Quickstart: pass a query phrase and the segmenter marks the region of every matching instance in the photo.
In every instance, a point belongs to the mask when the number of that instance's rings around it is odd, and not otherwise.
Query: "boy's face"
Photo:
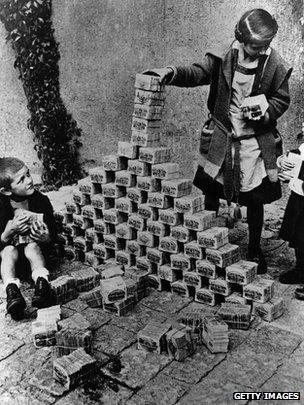
[[[28,168],[29,167],[25,166],[12,176],[12,180],[10,190],[10,194],[13,195],[23,197],[29,196],[33,194],[34,192],[34,186],[33,181]]]

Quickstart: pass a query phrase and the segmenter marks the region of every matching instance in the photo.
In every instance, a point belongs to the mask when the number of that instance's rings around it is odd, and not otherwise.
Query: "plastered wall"
[[[295,145],[294,138],[304,120],[303,71],[303,42],[300,18],[303,14],[303,1],[288,0],[251,1],[229,0],[53,0],[53,19],[56,39],[60,42],[60,75],[61,93],[66,106],[83,130],[82,162],[85,167],[95,166],[101,163],[102,155],[116,152],[118,140],[129,140],[133,106],[135,74],[147,68],[186,64],[198,61],[202,58],[206,50],[223,42],[229,43],[233,38],[234,25],[243,12],[252,7],[262,7],[274,14],[278,21],[280,30],[273,44],[294,69],[291,81],[292,106],[280,121],[280,128],[285,140],[286,148]],[[183,174],[188,177],[193,174],[198,145],[198,132],[207,115],[205,104],[208,88],[185,89],[168,87],[163,124],[163,143],[172,148],[173,161],[180,163]],[[0,57],[3,67],[0,72],[1,99],[0,106],[1,154],[14,152],[33,165],[36,161],[30,133],[25,127],[28,114],[21,84],[17,79],[17,73],[12,70],[13,54],[4,42],[4,28],[0,26]],[[17,135],[20,143],[13,142]]]

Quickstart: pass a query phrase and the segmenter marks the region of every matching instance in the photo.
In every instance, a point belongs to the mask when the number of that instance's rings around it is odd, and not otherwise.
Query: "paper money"
[[[227,302],[221,304],[221,307],[217,313],[227,324],[230,328],[239,329],[248,329],[250,325],[251,315],[251,305],[247,305],[226,303]]]
[[[75,279],[77,291],[79,292],[88,291],[99,285],[100,278],[100,274],[95,270],[91,267],[85,266],[87,267],[73,272],[71,272],[71,276]]]
[[[167,352],[166,333],[172,328],[171,324],[167,322],[163,323],[159,323],[154,321],[150,321],[142,330],[138,332],[137,336],[138,340],[138,349],[147,351],[151,352],[155,352],[159,354]]]
[[[264,320],[268,322],[271,322],[276,319],[280,317],[284,312],[284,302],[282,298],[274,298],[269,301],[265,303],[261,303],[253,302],[253,313],[258,316]]]
[[[170,148],[162,147],[141,147],[139,153],[139,161],[146,162],[152,164],[159,164],[169,162],[171,158],[171,154],[170,153],[171,149]]]
[[[224,227],[213,227],[209,229],[206,229],[208,230],[198,232],[197,236],[198,242],[199,245],[205,248],[209,248],[218,249],[228,243],[228,228]]]
[[[264,303],[272,299],[274,291],[274,280],[265,279],[261,278],[258,278],[249,284],[243,287],[243,294],[244,298],[252,300],[260,303]]]
[[[137,159],[138,155],[138,146],[133,144],[129,142],[118,141],[118,148],[117,153],[119,156],[123,156],[128,158],[131,159]]]
[[[110,171],[106,170],[102,167],[96,167],[89,170],[89,175],[91,179],[92,182],[99,184],[106,184],[109,182],[113,182],[114,178],[114,173]]]
[[[159,220],[163,223],[172,226],[176,226],[180,224],[182,224],[182,215],[174,210],[173,208],[168,208],[170,209],[160,209],[159,212]]]
[[[63,304],[69,301],[74,299],[78,296],[78,292],[76,286],[76,280],[72,277],[64,275],[65,276],[61,276],[56,279],[51,281],[50,284],[56,298],[56,303],[59,304]]]
[[[158,128],[156,131],[143,132],[139,130],[132,129],[131,138],[131,143],[134,145],[142,147],[156,147],[160,145],[160,132]]]
[[[238,284],[242,285],[246,285],[250,283],[256,278],[257,274],[257,263],[244,260],[241,260],[237,262],[226,267],[226,280],[229,282]]]
[[[184,226],[190,229],[197,231],[202,231],[211,227],[212,227],[215,217],[215,212],[213,211],[204,210],[199,212],[195,214],[185,214],[184,217]]]
[[[59,331],[55,334],[56,342],[56,346],[55,348],[56,356],[59,357],[66,355],[68,355],[74,351],[80,348],[84,349],[86,353],[91,354],[92,352],[92,332],[89,330],[79,330],[63,329]]]
[[[229,243],[225,245],[216,250],[207,248],[206,251],[206,259],[211,263],[222,268],[229,266],[236,262],[240,260],[240,250],[238,245],[235,245]]]
[[[111,303],[122,300],[126,298],[126,285],[123,278],[121,276],[118,276],[107,279],[101,280],[100,282],[100,286],[104,304],[105,303]]]
[[[64,356],[54,359],[53,364],[53,377],[60,383],[68,390],[74,387],[85,377],[94,370],[96,363],[95,359],[85,352],[83,348],[79,348],[68,355]]]
[[[194,195],[190,194],[190,195],[183,196],[175,199],[174,202],[174,207],[175,211],[186,214],[186,213],[190,214],[194,214],[203,210],[204,208],[204,195]]]
[[[121,171],[117,171],[115,177],[115,184],[118,186],[128,187],[132,187],[136,186],[136,176],[129,171],[127,170],[123,170]]]
[[[107,156],[103,156],[103,168],[108,171],[115,171],[126,170],[126,165],[127,161],[124,157],[116,155],[105,155]]]
[[[138,176],[150,176],[151,166],[149,163],[143,162],[135,159],[133,160],[129,160],[128,163],[128,168],[127,170],[132,174]]]

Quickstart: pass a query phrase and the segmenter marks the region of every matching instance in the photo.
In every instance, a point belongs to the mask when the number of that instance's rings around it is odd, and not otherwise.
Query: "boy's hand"
[[[142,74],[147,74],[150,72],[152,72],[159,76],[161,84],[165,84],[168,83],[173,75],[174,72],[172,68],[167,67],[165,68],[161,68],[149,69],[142,72]]]
[[[24,214],[15,216],[11,221],[10,223],[10,227],[13,232],[17,234],[22,234],[27,232],[30,228],[29,222],[28,220],[28,216],[25,212]]]
[[[33,240],[40,243],[46,243],[50,241],[50,235],[49,230],[47,226],[44,222],[40,221],[36,221],[31,225],[30,235]]]

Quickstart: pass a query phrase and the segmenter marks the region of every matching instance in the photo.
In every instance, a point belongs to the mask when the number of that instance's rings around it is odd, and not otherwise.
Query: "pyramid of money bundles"
[[[216,213],[204,209],[204,195],[193,189],[192,179],[181,176],[179,164],[171,160],[171,147],[162,146],[161,133],[165,94],[164,86],[160,84],[159,77],[152,74],[137,74],[135,82],[135,98],[131,129],[131,138],[128,142],[119,140],[116,154],[103,156],[101,166],[90,169],[88,177],[80,180],[71,200],[66,202],[64,210],[56,213],[56,219],[61,231],[61,239],[64,246],[64,254],[68,259],[81,261],[89,267],[83,272],[53,283],[57,293],[59,303],[77,293],[92,306],[99,306],[108,311],[121,315],[132,309],[137,301],[147,294],[147,286],[192,298],[197,302],[213,306],[223,305],[218,313],[230,327],[249,328],[248,305],[255,301],[255,312],[266,320],[271,320],[282,313],[282,301],[272,301],[274,284],[273,280],[257,277],[257,264],[242,259],[239,246],[228,242],[228,227],[217,226]],[[216,322],[211,320],[209,329]]]

